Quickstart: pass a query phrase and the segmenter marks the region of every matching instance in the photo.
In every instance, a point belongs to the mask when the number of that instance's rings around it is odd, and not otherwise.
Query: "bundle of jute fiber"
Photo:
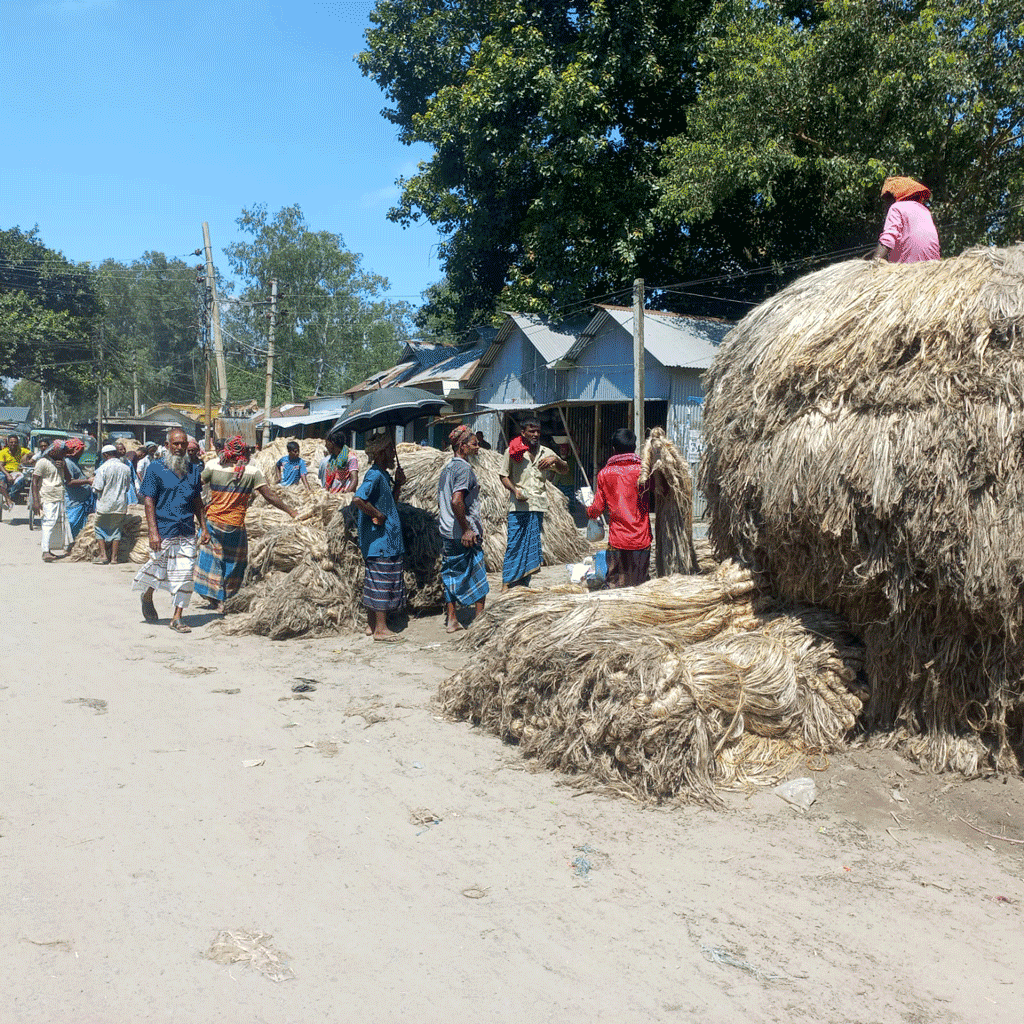
[[[264,533],[251,548],[245,586],[225,604],[226,616],[218,628],[229,634],[257,634],[275,639],[336,634],[343,629],[361,630],[367,621],[362,599],[364,564],[358,544],[355,509],[347,504],[351,496],[342,495],[333,518],[325,530],[288,519]],[[440,576],[440,537],[435,517],[420,509],[398,502],[406,553],[406,607],[416,612],[440,607],[444,601]],[[310,544],[308,550],[300,553],[298,549],[303,542]]]
[[[148,525],[146,521],[144,507],[140,505],[129,505],[126,519],[122,528],[122,536],[119,546],[118,563],[130,562],[141,564],[148,560],[150,551]],[[95,514],[90,514],[85,525],[76,539],[68,560],[73,562],[90,561],[101,554],[100,543],[95,534],[94,525]]]
[[[472,464],[480,485],[481,516],[484,533],[483,549],[487,571],[494,573],[501,572],[506,547],[509,496],[499,480],[504,456],[494,451],[480,450]],[[400,444],[397,449],[399,461],[407,477],[401,493],[403,500],[438,515],[437,489],[441,471],[453,456],[451,450],[445,451],[408,444]],[[581,537],[569,512],[566,496],[550,483],[546,487],[550,509],[544,515],[542,542],[544,564],[551,565],[578,562],[589,553],[589,546]]]
[[[659,426],[650,431],[641,451],[640,487],[649,483],[655,499],[654,540],[655,572],[660,577],[676,574],[692,574],[699,571],[698,559],[693,542],[693,494],[692,479],[688,465],[677,448]]]
[[[468,632],[463,644],[473,652],[468,665],[441,685],[439,697],[446,714],[487,727],[545,766],[571,773],[577,786],[611,788],[645,802],[675,799],[717,803],[715,789],[779,780],[808,756],[833,750],[855,724],[861,701],[853,690],[862,655],[859,647],[839,618],[813,609],[783,615],[764,612],[752,575],[729,562],[709,576],[674,576],[621,590],[582,594],[525,593],[504,599]]]
[[[311,438],[301,439],[289,437],[279,437],[252,455],[249,463],[261,471],[268,482],[276,482],[276,465],[279,460],[287,456],[287,445],[293,441],[299,443],[299,456],[306,461],[310,486],[320,487],[318,472],[320,462],[327,454],[323,440],[319,438]]]
[[[755,309],[728,335],[706,381],[704,487],[711,517],[710,535],[719,557],[735,557],[756,569],[782,599],[823,605],[842,614],[862,631],[872,695],[864,719],[873,736],[934,769],[953,768],[970,775],[991,768],[1020,772],[1024,751],[1024,421],[1019,413],[1024,397],[1024,245],[1005,249],[975,248],[956,258],[908,265],[851,261],[808,275]]]
[[[287,487],[271,484],[267,486],[273,494],[298,513],[298,520],[320,529],[326,529],[339,507],[351,501],[351,494],[332,493],[320,488],[309,490],[301,485]],[[246,527],[249,538],[258,537],[265,531],[293,522],[288,514],[271,505],[257,492],[246,516]]]

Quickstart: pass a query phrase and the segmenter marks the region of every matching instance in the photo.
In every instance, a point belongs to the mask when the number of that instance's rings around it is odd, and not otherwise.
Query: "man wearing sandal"
[[[192,595],[196,552],[196,518],[204,528],[205,518],[201,495],[201,470],[190,462],[187,452],[188,437],[182,429],[173,429],[167,437],[168,452],[162,459],[151,462],[140,487],[140,495],[143,499],[149,534],[150,558],[134,578],[132,591],[142,591],[141,603],[143,615],[147,622],[157,622],[159,618],[153,603],[154,589],[162,589],[171,593],[173,609],[169,627],[180,634],[192,631],[182,620],[182,614]]]

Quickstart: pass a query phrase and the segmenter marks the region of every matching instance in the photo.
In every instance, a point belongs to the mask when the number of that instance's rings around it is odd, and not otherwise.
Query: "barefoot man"
[[[198,466],[192,465],[187,453],[188,436],[183,429],[172,429],[167,438],[168,453],[161,459],[151,462],[141,483],[140,491],[144,504],[149,533],[150,558],[137,574],[132,585],[133,591],[142,591],[141,603],[143,615],[147,622],[158,622],[158,616],[152,599],[156,588],[168,591],[172,597],[173,610],[169,627],[179,633],[188,633],[192,630],[182,622],[183,609],[188,606],[193,590],[193,579],[196,555],[196,518],[202,527],[205,523],[201,492],[201,472]]]
[[[480,512],[480,486],[471,464],[479,449],[479,438],[464,424],[452,431],[449,437],[454,455],[441,471],[438,486],[439,527],[443,540],[444,555],[442,573],[447,616],[447,633],[454,633],[463,629],[457,617],[457,605],[474,606],[477,616],[482,612],[489,589],[482,546],[483,534]]]
[[[405,605],[404,569],[404,544],[401,525],[396,503],[399,491],[406,478],[400,467],[393,480],[388,472],[396,463],[395,445],[391,437],[385,433],[372,436],[366,441],[365,450],[371,464],[351,503],[358,509],[358,538],[365,565],[363,604],[368,610],[369,625],[367,631],[375,641],[396,642],[404,639],[387,627],[387,612],[399,610]]]

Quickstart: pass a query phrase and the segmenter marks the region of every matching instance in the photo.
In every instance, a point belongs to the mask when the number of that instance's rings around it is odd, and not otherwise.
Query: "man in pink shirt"
[[[881,235],[872,257],[896,263],[913,263],[941,258],[940,245],[936,228],[930,212],[924,204],[930,199],[931,193],[928,187],[909,177],[888,177],[883,184],[882,197],[890,203]]]
[[[651,536],[648,488],[638,486],[642,463],[636,452],[636,435],[629,428],[621,428],[612,435],[612,446],[614,453],[597,476],[594,501],[587,510],[590,518],[595,519],[607,508],[609,516],[609,525],[606,581],[609,588],[635,586],[649,579]]]

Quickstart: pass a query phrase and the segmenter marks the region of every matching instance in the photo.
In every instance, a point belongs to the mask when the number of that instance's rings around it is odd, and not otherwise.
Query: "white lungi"
[[[64,500],[53,502],[42,502],[40,523],[41,531],[41,549],[44,554],[69,547],[73,541],[71,530],[67,516]]]
[[[150,552],[149,559],[133,579],[132,591],[145,591],[152,588],[166,590],[172,595],[174,607],[188,607],[193,590],[193,575],[196,557],[196,536],[163,538],[160,552]]]

